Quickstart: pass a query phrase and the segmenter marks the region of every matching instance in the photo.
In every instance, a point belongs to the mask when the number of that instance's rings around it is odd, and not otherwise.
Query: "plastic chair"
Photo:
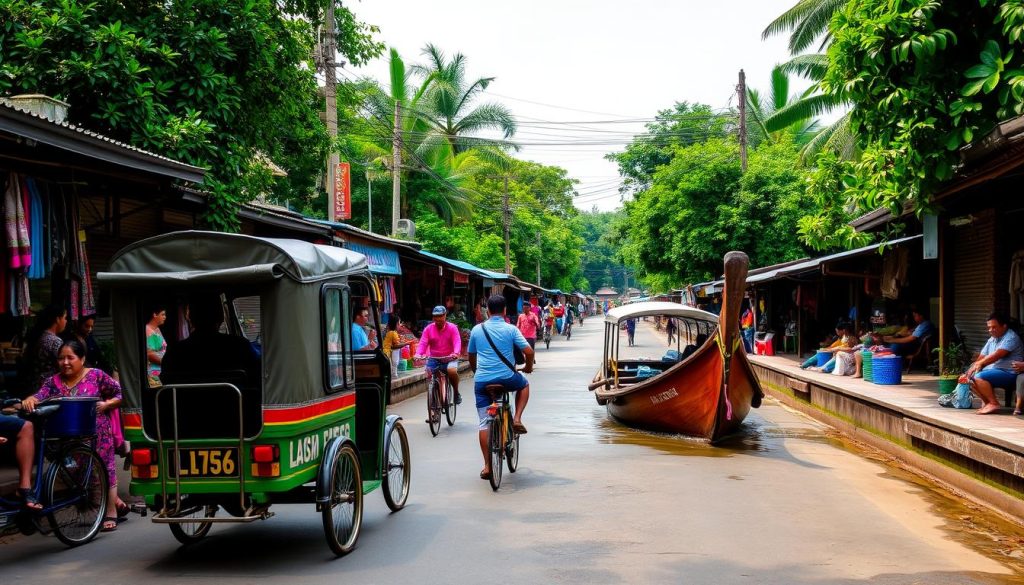
[[[770,356],[775,354],[772,340],[774,336],[774,332],[766,332],[768,333],[759,334],[755,340],[754,345],[754,353],[757,355],[766,355]]]
[[[923,355],[925,366],[927,369],[928,362],[931,355],[931,336],[924,336],[915,352],[905,357],[906,362],[905,367],[905,373],[909,374],[915,361],[917,360]]]

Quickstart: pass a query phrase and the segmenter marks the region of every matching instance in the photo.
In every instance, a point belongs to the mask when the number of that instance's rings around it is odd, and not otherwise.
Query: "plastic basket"
[[[877,384],[884,385],[895,385],[901,383],[903,361],[901,357],[892,355],[886,356],[874,356],[872,360],[872,381]]]
[[[865,381],[872,381],[873,366],[873,353],[869,351],[862,351],[862,376]]]
[[[817,362],[817,367],[822,367],[826,365],[833,357],[833,353],[831,352],[819,350],[816,354]]]
[[[45,419],[45,433],[48,438],[86,437],[96,435],[96,408],[99,398],[95,397],[65,397],[46,401],[45,404],[59,404],[60,408],[57,412]]]

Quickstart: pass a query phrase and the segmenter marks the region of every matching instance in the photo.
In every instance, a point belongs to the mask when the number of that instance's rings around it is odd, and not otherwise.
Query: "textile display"
[[[51,196],[50,183],[10,172],[4,180],[2,205],[5,224],[3,253],[5,257],[0,259],[0,312],[23,316],[31,314],[31,304],[29,280],[42,280],[52,276],[53,302],[67,302],[71,320],[96,312],[95,296],[85,244],[84,232],[80,225],[77,193],[73,191]]]
[[[1009,291],[1011,299],[1010,308],[1010,314],[1011,318],[1018,319],[1024,314],[1024,250],[1019,250],[1013,254],[1011,261],[1009,281]]]

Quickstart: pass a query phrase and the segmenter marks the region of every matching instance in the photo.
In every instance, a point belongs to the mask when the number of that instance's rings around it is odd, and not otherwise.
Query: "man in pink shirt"
[[[427,356],[426,368],[429,373],[441,368],[446,368],[449,385],[455,392],[455,404],[461,404],[461,396],[458,389],[459,384],[458,361],[461,351],[461,337],[457,326],[446,321],[447,312],[444,306],[436,306],[432,312],[433,324],[427,326],[424,330],[417,348],[417,357]]]

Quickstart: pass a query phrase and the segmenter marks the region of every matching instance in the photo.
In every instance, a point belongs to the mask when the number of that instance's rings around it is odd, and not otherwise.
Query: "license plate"
[[[189,449],[179,449],[177,453],[180,466],[180,474],[182,478],[195,478],[238,477],[239,471],[238,448],[191,448]],[[175,469],[172,465],[169,470],[170,477],[175,477]]]

